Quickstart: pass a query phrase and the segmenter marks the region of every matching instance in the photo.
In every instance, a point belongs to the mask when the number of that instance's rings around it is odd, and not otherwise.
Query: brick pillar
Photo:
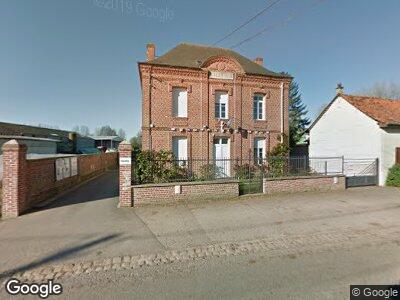
[[[132,207],[133,203],[131,183],[132,175],[132,167],[131,163],[132,151],[132,147],[130,143],[126,141],[120,143],[118,148],[119,152],[119,207]]]
[[[25,144],[20,144],[15,140],[11,140],[3,145],[3,175],[2,214],[2,218],[14,218],[19,216],[26,208],[27,183],[26,181],[27,165],[26,158],[27,148]]]

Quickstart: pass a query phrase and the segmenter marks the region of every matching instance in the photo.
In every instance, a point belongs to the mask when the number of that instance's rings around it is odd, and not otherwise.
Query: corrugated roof
[[[281,77],[292,78],[288,75],[271,71],[236,52],[229,49],[214,47],[193,44],[181,43],[163,55],[153,60],[145,63],[160,65],[193,68],[200,68],[200,65],[212,57],[219,56],[224,56],[233,57],[241,66],[246,74],[253,74],[270,76],[275,77]]]
[[[107,140],[120,141],[124,141],[118,136],[91,136],[92,139],[97,140]]]

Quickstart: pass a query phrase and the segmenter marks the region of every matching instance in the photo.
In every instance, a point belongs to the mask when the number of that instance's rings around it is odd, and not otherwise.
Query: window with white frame
[[[187,90],[183,88],[174,88],[172,89],[173,107],[173,116],[176,117],[187,117]]]
[[[227,119],[228,117],[228,93],[223,91],[217,91],[219,92],[215,92],[215,118],[222,119]]]
[[[188,150],[187,138],[185,137],[173,137],[172,142],[172,151],[176,160],[178,160],[178,164],[181,165],[186,165],[186,164],[188,157]]]
[[[266,152],[265,151],[265,139],[263,138],[256,138],[254,141],[254,163],[257,164],[262,164],[265,157]]]
[[[253,95],[253,119],[256,120],[265,120],[265,111],[264,107],[265,97],[263,94],[257,93]]]

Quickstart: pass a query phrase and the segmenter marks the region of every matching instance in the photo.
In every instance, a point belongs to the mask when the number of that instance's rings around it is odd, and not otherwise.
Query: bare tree
[[[79,129],[79,133],[83,136],[88,136],[90,135],[90,131],[88,126],[84,125],[81,125]]]
[[[142,145],[142,135],[141,131],[139,131],[136,136],[131,138],[130,141],[131,144],[134,149],[141,149]]]
[[[101,136],[116,136],[117,134],[115,130],[108,125],[106,125],[96,129],[96,135]]]
[[[126,133],[123,129],[119,129],[118,131],[118,135],[121,139],[125,140],[126,137]]]
[[[364,95],[378,97],[383,98],[396,99],[394,100],[400,99],[400,84],[392,83],[381,82],[377,82],[372,86],[371,87],[362,89],[359,93],[360,95]]]
[[[88,126],[84,125],[79,126],[77,125],[72,128],[72,131],[77,133],[83,136],[88,136],[90,135],[90,131]]]

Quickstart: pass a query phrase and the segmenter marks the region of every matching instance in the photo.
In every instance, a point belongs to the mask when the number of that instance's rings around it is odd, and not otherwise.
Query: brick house
[[[233,51],[226,49],[182,43],[163,55],[156,58],[154,44],[147,44],[147,62],[138,62],[142,93],[142,146],[144,150],[171,150],[180,159],[196,158],[207,159],[253,159],[257,157],[266,157],[267,153],[282,139],[282,133],[288,134],[289,129],[288,118],[288,90],[292,78],[287,75],[273,72],[263,67],[263,58],[258,58],[253,61]]]

